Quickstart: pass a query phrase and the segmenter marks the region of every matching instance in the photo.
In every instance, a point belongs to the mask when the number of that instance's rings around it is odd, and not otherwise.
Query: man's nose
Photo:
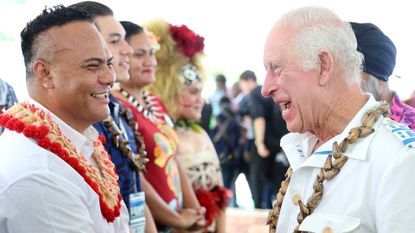
[[[273,86],[271,81],[272,79],[271,75],[267,72],[261,91],[262,96],[266,97],[270,96],[270,95],[272,91],[272,86]]]

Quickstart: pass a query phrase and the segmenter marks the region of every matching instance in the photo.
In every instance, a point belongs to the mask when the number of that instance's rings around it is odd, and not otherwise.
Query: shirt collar
[[[50,115],[53,121],[57,124],[61,131],[64,136],[68,138],[77,151],[78,153],[82,154],[85,158],[89,160],[93,152],[93,143],[98,137],[98,133],[91,125],[82,133],[80,133],[74,129],[57,116],[42,105],[33,99],[29,99],[29,103],[33,104],[38,107]]]
[[[311,153],[317,141],[317,137],[309,132],[301,134],[297,133],[291,133],[284,136],[281,140],[281,145],[287,155],[291,167],[295,170],[301,166],[322,167],[327,157],[332,151],[332,145],[336,140],[339,144],[343,139],[348,136],[350,129],[361,126],[362,119],[365,113],[372,108],[379,105],[372,95],[369,95],[369,99],[349,123],[343,131],[322,145],[317,151],[312,154]],[[374,135],[374,133],[362,140],[358,140],[354,144],[349,146],[345,154],[350,158],[354,159],[365,160],[368,153],[366,153]],[[378,120],[373,127],[377,128],[382,120]]]

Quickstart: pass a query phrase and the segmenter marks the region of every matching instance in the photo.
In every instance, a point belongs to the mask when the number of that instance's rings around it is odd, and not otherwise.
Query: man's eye
[[[270,67],[273,72],[278,75],[280,74],[282,69],[281,66],[277,65],[271,65],[271,67]]]
[[[118,44],[119,40],[112,40],[111,39],[110,44]]]
[[[275,72],[276,70],[280,69],[280,66],[272,64],[271,63],[270,68],[271,70]]]
[[[96,64],[89,64],[88,66],[87,64],[87,69],[94,70],[98,68],[98,65]]]

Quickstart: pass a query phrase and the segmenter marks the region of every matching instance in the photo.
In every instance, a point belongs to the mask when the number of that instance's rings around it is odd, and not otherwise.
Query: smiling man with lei
[[[0,116],[0,125],[7,129],[0,138],[0,233],[45,232],[66,232],[111,233],[128,232],[128,213],[120,194],[117,176],[110,158],[98,137],[98,133],[90,126],[95,122],[107,118],[109,114],[108,103],[110,90],[115,78],[112,62],[112,56],[104,41],[93,22],[92,17],[83,11],[59,6],[46,9],[32,21],[28,23],[21,33],[23,57],[25,61],[27,86],[30,100],[14,106]]]
[[[262,95],[271,97],[282,108],[282,115],[290,132],[281,139],[281,145],[288,158],[290,165],[267,221],[270,233],[305,232],[359,232],[370,233],[413,232],[415,227],[414,171],[415,163],[415,133],[406,126],[390,119],[389,104],[376,101],[372,95],[363,92],[360,85],[363,55],[357,50],[358,46],[354,33],[349,23],[342,20],[330,10],[321,7],[311,6],[290,11],[280,18],[268,35],[265,46],[264,57],[266,76],[262,91]]]

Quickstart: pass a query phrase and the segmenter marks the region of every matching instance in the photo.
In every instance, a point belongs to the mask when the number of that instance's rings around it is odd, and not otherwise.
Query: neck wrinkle
[[[344,131],[344,130],[357,113],[364,105],[368,100],[369,96],[363,94],[353,93],[352,95],[348,95],[348,98],[338,98],[334,100],[327,104],[327,110],[324,117],[319,122],[313,133],[318,139],[318,144],[321,145],[328,141],[332,138]],[[337,100],[343,100],[346,99],[348,102]],[[324,108],[324,106],[321,107]]]

